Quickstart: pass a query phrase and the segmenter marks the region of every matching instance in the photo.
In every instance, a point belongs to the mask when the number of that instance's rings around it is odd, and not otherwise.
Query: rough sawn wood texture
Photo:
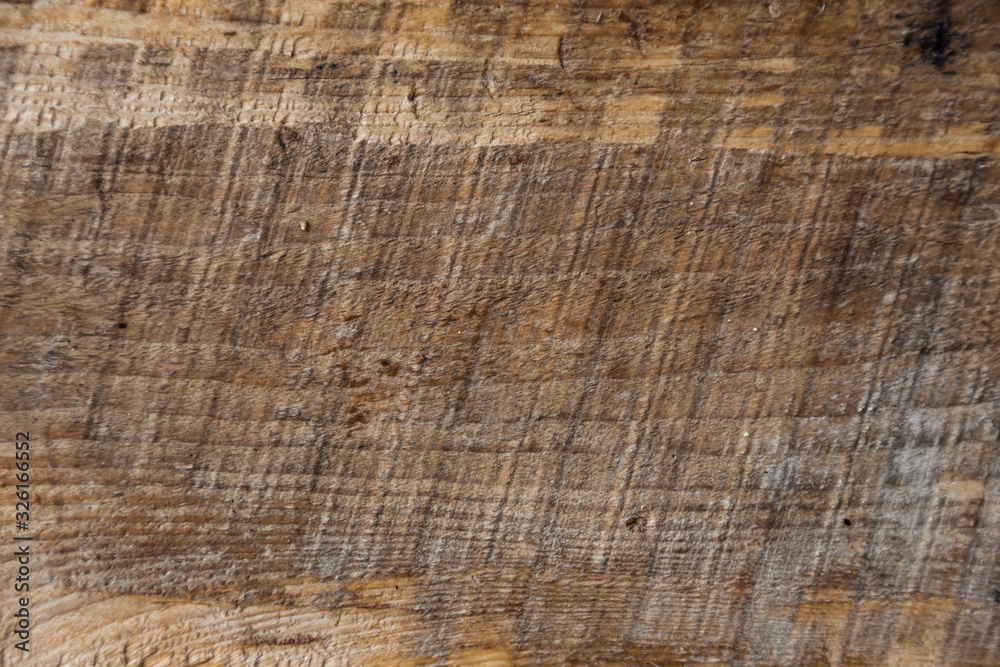
[[[675,665],[998,665],[1000,657],[1000,5],[991,0],[946,3],[905,0],[601,2],[218,0],[43,0],[0,4],[0,387],[3,545],[13,532],[13,433],[31,431],[33,482],[32,665]],[[24,663],[10,636],[13,558],[3,557],[0,663]]]

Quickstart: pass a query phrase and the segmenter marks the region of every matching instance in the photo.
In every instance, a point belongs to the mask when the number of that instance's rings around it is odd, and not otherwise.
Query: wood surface
[[[573,1],[31,0],[0,5],[0,503],[2,553],[12,553],[14,432],[32,433],[32,651],[27,658],[12,645],[13,556],[0,558],[0,665],[356,665],[1000,665],[1000,4],[992,0]]]

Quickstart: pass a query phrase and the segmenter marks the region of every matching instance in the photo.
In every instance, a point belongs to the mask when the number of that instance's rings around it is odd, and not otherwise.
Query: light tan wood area
[[[994,1],[683,1],[433,2],[274,0],[37,0],[0,6],[0,551],[14,554],[15,432],[31,432],[31,654],[14,648],[15,557],[0,558],[0,664],[129,666],[542,665],[998,665],[1000,658],[1000,6]]]

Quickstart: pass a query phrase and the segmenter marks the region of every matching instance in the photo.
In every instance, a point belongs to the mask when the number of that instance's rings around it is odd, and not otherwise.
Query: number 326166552
[[[16,487],[16,497],[18,501],[15,508],[15,520],[21,522],[27,522],[29,518],[30,505],[29,500],[30,494],[29,485],[30,451],[29,432],[17,432],[15,439],[15,455],[17,472],[15,476],[18,483]]]

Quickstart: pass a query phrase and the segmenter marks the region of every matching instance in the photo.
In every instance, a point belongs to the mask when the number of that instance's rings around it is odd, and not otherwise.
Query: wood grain
[[[33,434],[33,649],[26,660],[10,639],[12,559],[0,566],[0,665],[502,665],[506,664],[987,665],[1000,663],[1000,12],[995,1],[801,1],[317,2],[313,0],[43,0],[0,4],[0,408],[6,443],[20,430]],[[13,455],[2,454],[2,498],[12,498]],[[6,538],[13,532],[13,500],[0,510]]]

